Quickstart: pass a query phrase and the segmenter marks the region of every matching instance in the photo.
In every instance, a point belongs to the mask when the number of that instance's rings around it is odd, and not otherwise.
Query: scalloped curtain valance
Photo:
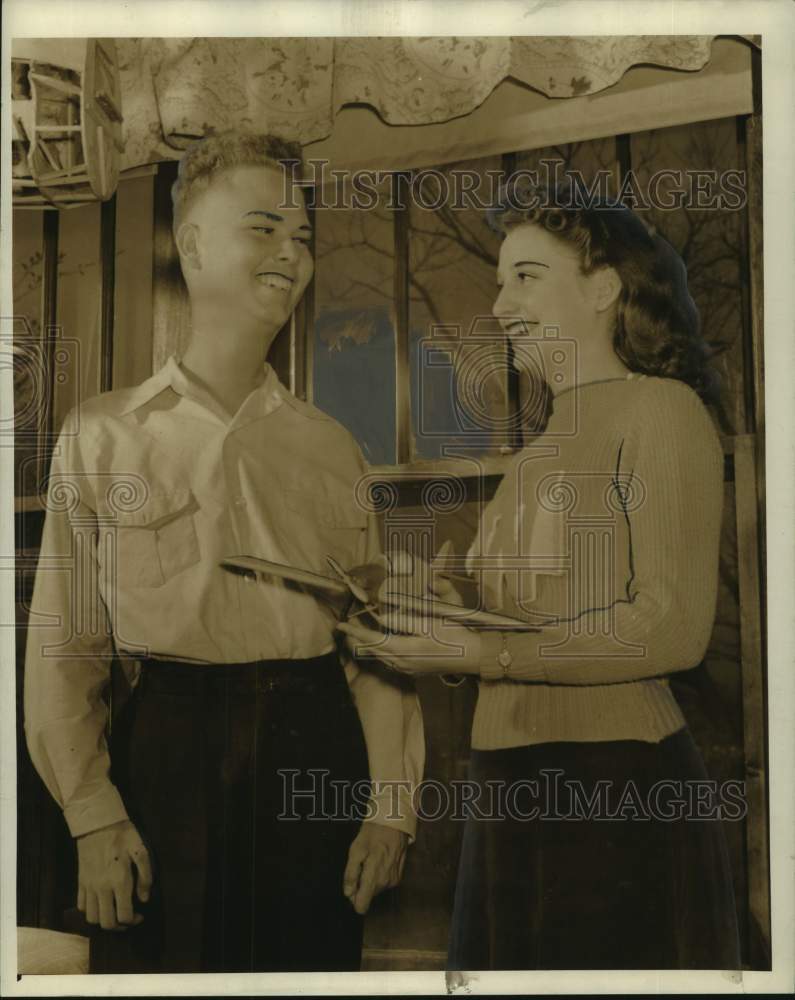
[[[659,67],[693,74],[709,64],[715,36],[667,36],[295,38],[122,38],[116,40],[120,65],[126,146],[122,168],[178,157],[186,144],[209,129],[235,125],[274,132],[307,145],[330,137],[341,111],[365,110],[381,126],[438,125],[470,114],[486,102],[503,81],[512,80],[533,98],[580,98],[594,96],[618,83],[632,66]]]

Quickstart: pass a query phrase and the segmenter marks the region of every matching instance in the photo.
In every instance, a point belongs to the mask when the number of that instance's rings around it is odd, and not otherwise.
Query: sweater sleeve
[[[510,679],[560,685],[598,685],[633,681],[692,668],[702,659],[710,639],[717,597],[719,544],[722,507],[722,448],[706,409],[691,388],[668,379],[649,379],[622,445],[620,471],[631,476],[632,499],[625,511],[629,533],[631,576],[626,593],[607,608],[591,609],[578,616],[576,630],[566,621],[533,634],[485,634],[482,638],[480,670],[483,679]]]

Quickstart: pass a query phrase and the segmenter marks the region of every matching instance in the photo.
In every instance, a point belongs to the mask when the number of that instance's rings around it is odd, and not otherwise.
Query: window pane
[[[717,184],[706,185],[706,191],[721,194],[722,176],[739,167],[735,119],[731,118],[650,131],[632,136],[632,166],[641,191],[646,191],[655,172],[669,169],[676,174],[660,179],[657,200],[668,199],[675,205],[678,191],[684,190],[691,204],[665,209],[653,207],[642,213],[679,251],[687,267],[689,288],[699,310],[704,337],[716,352],[713,362],[722,378],[722,397],[715,411],[716,422],[723,434],[743,433],[745,426],[743,372],[742,228],[744,224],[744,206],[733,210],[716,204],[700,209],[694,207],[693,175],[689,178],[685,171],[716,171]]]
[[[477,455],[493,451],[506,442],[508,399],[505,340],[490,313],[496,294],[496,268],[500,239],[487,225],[485,211],[479,208],[475,195],[483,205],[491,203],[501,170],[501,159],[495,156],[439,168],[439,179],[429,174],[424,184],[415,186],[410,209],[409,262],[409,297],[413,457],[421,459],[439,458],[458,450]],[[463,185],[473,187],[473,196],[463,195]],[[464,170],[475,176],[464,181]]]
[[[393,298],[394,262],[392,213],[381,205],[371,210],[320,208],[315,212],[316,244],[316,273],[313,378],[313,403],[348,427],[371,464],[394,464],[396,460],[395,377],[395,336]]]
[[[518,152],[516,159],[516,169],[539,170],[539,183],[547,179],[554,184],[556,171],[561,175],[568,171],[578,171],[587,185],[592,185],[598,173],[603,170],[609,173],[607,193],[615,195],[617,175],[615,156],[615,139],[611,137],[570,143]],[[542,164],[541,160],[554,162],[547,167]],[[560,163],[557,167],[553,163]]]

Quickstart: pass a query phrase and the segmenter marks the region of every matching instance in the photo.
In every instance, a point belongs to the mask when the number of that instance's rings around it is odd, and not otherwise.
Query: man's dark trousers
[[[140,682],[114,724],[111,745],[114,779],[153,859],[154,885],[150,902],[135,908],[144,914],[143,924],[123,932],[94,931],[90,944],[91,972],[335,971],[360,969],[363,922],[341,890],[349,846],[359,829],[367,794],[368,760],[361,726],[337,652],[315,659],[208,665],[144,660]],[[316,794],[290,796],[290,789]]]

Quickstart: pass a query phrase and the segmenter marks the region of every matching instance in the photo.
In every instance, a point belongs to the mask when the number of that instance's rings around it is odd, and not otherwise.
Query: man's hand
[[[372,898],[385,889],[397,886],[402,876],[408,838],[406,833],[391,827],[365,822],[350,848],[345,872],[343,889],[358,914],[365,914],[369,908]]]
[[[152,883],[152,871],[148,852],[137,830],[129,820],[125,820],[77,838],[78,863],[78,886],[77,907],[85,916],[88,923],[100,925],[103,930],[123,931],[142,922],[143,916],[133,911],[133,882],[132,865],[136,869],[138,899],[142,902],[148,901]]]

